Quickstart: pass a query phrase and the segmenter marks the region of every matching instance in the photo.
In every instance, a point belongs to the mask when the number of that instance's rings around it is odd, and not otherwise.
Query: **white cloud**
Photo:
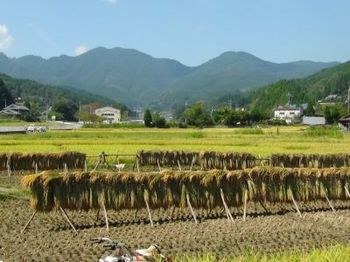
[[[116,4],[117,2],[117,0],[104,0],[102,1],[107,2],[111,4]]]
[[[1,49],[5,49],[9,47],[10,47],[13,41],[13,37],[9,34],[9,31],[6,25],[2,24],[0,24],[0,51]]]
[[[83,54],[89,50],[88,47],[85,46],[85,45],[81,45],[75,48],[75,52],[76,56],[82,55]]]

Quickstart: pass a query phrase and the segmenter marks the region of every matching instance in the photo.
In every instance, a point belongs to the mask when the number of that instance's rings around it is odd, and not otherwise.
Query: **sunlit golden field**
[[[259,129],[247,128],[241,128],[231,129],[227,128],[195,129],[148,129],[144,128],[124,129],[84,129],[69,131],[50,131],[46,133],[28,134],[4,135],[0,136],[0,152],[47,152],[80,151],[89,154],[96,154],[103,151],[110,153],[128,153],[133,154],[142,149],[147,150],[177,150],[198,151],[203,150],[226,151],[244,151],[263,156],[267,156],[272,153],[342,153],[349,152],[350,144],[350,134],[335,130],[331,130],[320,134],[312,131],[306,127],[275,127]]]

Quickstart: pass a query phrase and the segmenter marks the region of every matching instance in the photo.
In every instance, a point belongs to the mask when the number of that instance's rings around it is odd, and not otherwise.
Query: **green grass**
[[[29,198],[30,194],[30,191],[26,189],[23,189],[19,187],[15,187],[3,185],[0,185],[0,200],[2,200],[12,198]]]
[[[217,257],[210,255],[205,256],[201,257],[186,257],[186,256],[175,258],[174,262],[214,262],[218,261],[233,262],[343,262],[350,261],[350,246],[337,245],[323,249],[316,249],[310,252],[297,251],[289,252],[283,252],[268,256],[259,254],[260,253],[248,252],[248,253],[238,257]]]
[[[240,129],[219,128],[199,129],[148,129],[144,128],[118,129],[85,128],[77,130],[65,131],[50,131],[46,133],[5,135],[0,136],[0,152],[47,152],[80,151],[89,154],[97,154],[103,151],[110,153],[123,153],[134,154],[139,150],[181,150],[194,151],[209,150],[226,152],[229,151],[248,152],[262,156],[267,156],[273,153],[349,153],[350,141],[350,134],[339,131],[341,135],[329,135],[330,130],[325,133],[312,131],[304,127],[279,127],[278,135],[275,127],[271,128],[255,129],[244,128]]]

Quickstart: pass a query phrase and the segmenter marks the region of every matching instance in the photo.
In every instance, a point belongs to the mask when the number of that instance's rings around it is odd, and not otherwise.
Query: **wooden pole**
[[[191,172],[193,167],[193,166],[196,159],[196,156],[194,156],[191,163],[190,170]]]
[[[137,172],[139,173],[140,172],[139,161],[137,158],[136,162]]]
[[[157,159],[157,163],[159,171],[160,173],[161,171],[161,167],[160,166],[159,159]]]
[[[191,212],[196,224],[198,224],[198,222],[196,218],[196,216],[193,209],[190,201],[189,196],[187,193],[186,196],[187,203],[189,207]]]
[[[30,224],[37,212],[38,211],[34,211],[30,218],[22,230],[21,229],[21,234],[23,234],[24,233],[26,229]]]
[[[335,212],[335,210],[328,197],[325,191],[323,189],[323,193],[329,205],[333,212],[334,214]]]
[[[262,201],[262,200],[259,199],[259,202],[261,206],[262,206],[265,211],[265,213],[269,213],[269,212]]]
[[[144,200],[146,204],[146,206],[148,213],[149,218],[152,228],[153,226],[153,221],[151,216],[150,207],[149,209],[148,199],[147,201],[146,197],[144,197]]]
[[[98,221],[99,220],[100,210],[101,209],[98,209],[96,215],[96,221]]]
[[[244,202],[243,215],[243,219],[245,222],[246,218],[247,206],[248,192],[246,189],[244,192]]]
[[[74,225],[73,224],[65,211],[61,206],[60,209],[64,217],[67,221],[76,234],[78,233]]]
[[[344,186],[345,191],[347,196],[350,198],[350,194],[348,189],[347,186]]]
[[[106,224],[106,228],[108,232],[109,230],[109,223],[106,209],[104,203],[102,207],[103,209],[104,215]]]
[[[64,172],[67,172],[68,174],[68,168],[66,163],[64,163]]]
[[[84,172],[87,173],[88,172],[87,161],[85,158],[84,167]]]
[[[302,215],[300,211],[296,201],[295,200],[292,192],[290,192],[290,195],[293,203],[296,209],[299,216],[302,217]]]
[[[224,195],[222,188],[220,188],[220,193],[223,204],[226,212],[227,218],[230,221],[234,222],[233,218],[230,212],[225,200]]]
[[[35,166],[35,174],[38,174],[38,165],[36,161]]]
[[[7,164],[7,168],[8,176],[11,176],[11,169],[9,164]]]
[[[172,220],[173,216],[175,209],[175,204],[172,208],[170,216],[170,217]]]
[[[178,164],[179,171],[181,171],[181,166],[179,160],[177,160],[177,164]]]

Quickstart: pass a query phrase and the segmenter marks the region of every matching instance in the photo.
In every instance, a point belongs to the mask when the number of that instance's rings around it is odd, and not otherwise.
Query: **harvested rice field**
[[[101,257],[109,254],[102,246],[89,242],[92,237],[108,237],[128,244],[132,249],[149,247],[152,243],[157,243],[165,254],[174,257],[181,257],[185,260],[198,261],[197,258],[209,255],[210,259],[203,259],[199,261],[216,261],[226,258],[228,262],[239,256],[238,261],[261,261],[261,256],[268,256],[267,260],[279,253],[298,252],[304,260],[288,255],[285,261],[324,261],[319,258],[330,257],[331,261],[347,261],[343,257],[350,252],[350,199],[342,197],[338,200],[330,199],[337,212],[333,213],[328,203],[320,200],[307,202],[297,199],[303,217],[299,217],[292,203],[283,201],[277,204],[266,203],[265,210],[259,203],[247,202],[247,218],[243,220],[243,206],[229,207],[235,222],[230,222],[226,217],[225,208],[201,209],[194,209],[199,223],[196,224],[188,208],[164,209],[151,210],[154,226],[151,226],[146,209],[140,209],[135,217],[135,210],[108,210],[110,231],[106,230],[104,217],[102,211],[97,220],[96,210],[84,211],[66,210],[79,232],[77,236],[58,210],[46,213],[38,212],[23,235],[21,231],[33,212],[30,206],[30,191],[20,185],[21,178],[32,170],[14,172],[10,178],[3,167],[4,172],[0,174],[0,261],[96,261]],[[290,154],[348,154],[350,146],[350,135],[334,128],[326,129],[299,127],[257,128],[234,129],[220,128],[198,130],[194,129],[175,129],[163,130],[138,128],[134,129],[83,129],[71,131],[50,131],[42,134],[14,135],[0,136],[0,153],[60,153],[68,151],[76,151],[90,155],[96,155],[101,152],[128,154],[133,156],[118,159],[122,163],[126,163],[125,169],[132,170],[134,155],[141,150],[174,150],[198,152],[203,151],[232,152],[248,152],[259,158],[276,154],[276,166],[287,166],[307,162],[311,167],[324,165],[319,159],[297,158],[290,158]],[[331,250],[333,245],[340,245],[332,255],[323,255],[312,260],[305,259],[309,251],[317,248]],[[140,167],[141,171],[158,171],[157,165]],[[95,165],[97,158],[88,158],[88,168],[90,172]],[[116,163],[114,157],[107,159],[111,165]],[[334,257],[338,249],[343,256]],[[344,197],[343,184],[340,193]],[[188,169],[188,163],[181,168]],[[172,169],[177,169],[177,162]],[[194,169],[201,168],[197,164]],[[348,161],[344,155],[344,162]]]
[[[268,214],[258,204],[248,203],[248,218],[243,221],[241,208],[232,208],[231,211],[235,219],[233,224],[226,219],[224,210],[218,209],[212,210],[209,214],[207,210],[195,210],[200,224],[195,224],[189,210],[185,209],[176,209],[171,217],[171,210],[159,210],[151,211],[155,227],[151,227],[146,210],[140,210],[135,218],[135,211],[108,212],[110,223],[110,232],[106,231],[103,215],[97,220],[95,211],[83,212],[67,211],[79,231],[78,235],[74,235],[72,230],[59,212],[43,213],[38,213],[24,234],[19,233],[32,213],[30,207],[28,193],[18,187],[21,176],[8,177],[1,174],[1,184],[0,197],[1,201],[0,224],[0,257],[5,261],[95,261],[100,257],[107,254],[101,245],[92,244],[89,240],[93,237],[106,236],[128,244],[133,248],[140,248],[147,247],[153,243],[159,244],[165,254],[173,256],[182,256],[187,255],[193,257],[210,254],[216,258],[230,257],[243,255],[249,252],[256,252],[266,255],[272,255],[278,252],[298,250],[308,251],[314,248],[321,248],[339,244],[347,245],[350,240],[350,201],[333,202],[337,210],[334,214],[325,202],[300,203],[302,218],[298,216],[291,204],[268,205]],[[3,188],[11,189],[13,193],[11,197],[4,197]]]

